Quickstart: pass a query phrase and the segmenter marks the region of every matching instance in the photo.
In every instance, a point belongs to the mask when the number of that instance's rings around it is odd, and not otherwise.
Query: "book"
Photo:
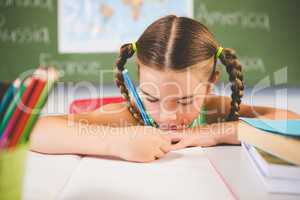
[[[252,118],[240,117],[240,119],[252,126],[258,129],[260,129],[269,132],[283,135],[295,137],[299,137],[300,139],[300,119],[282,119],[277,120],[265,119]]]
[[[266,176],[262,170],[252,154],[250,153],[249,146],[248,144],[243,142],[242,144],[243,148],[245,151],[256,172],[265,186],[267,191],[271,193],[276,193],[295,194],[300,194],[300,180],[296,179],[278,178],[274,178]]]
[[[286,136],[278,134],[271,133],[260,129],[257,129],[248,124],[244,122],[240,122],[238,126],[238,139],[243,142],[250,144],[263,150],[284,160],[297,165],[300,165],[300,138]]]
[[[171,152],[164,157],[153,162],[149,163],[141,163],[127,162],[117,159],[109,159],[101,157],[83,157],[78,166],[74,171],[69,182],[57,198],[62,199],[90,199],[119,199],[127,200],[132,199],[170,199],[174,200],[191,199],[238,199],[232,193],[224,181],[217,172],[201,147],[194,147]]]
[[[273,178],[280,178],[291,179],[300,180],[300,166],[295,165],[266,152],[260,149],[248,144],[244,144],[246,145],[249,152],[261,170],[265,176]]]

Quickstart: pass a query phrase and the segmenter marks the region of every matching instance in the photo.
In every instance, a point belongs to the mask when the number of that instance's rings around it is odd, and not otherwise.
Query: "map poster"
[[[193,0],[108,0],[58,0],[58,49],[59,53],[94,53],[117,52],[122,44],[135,41],[152,22],[165,15],[174,14],[181,16],[193,17]]]

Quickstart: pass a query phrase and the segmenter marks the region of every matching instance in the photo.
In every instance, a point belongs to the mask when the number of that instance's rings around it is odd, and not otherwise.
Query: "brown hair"
[[[139,38],[136,43],[137,49],[137,57],[139,61],[148,66],[154,67],[161,69],[166,67],[175,70],[181,70],[213,57],[214,57],[214,65],[212,71],[212,75],[215,71],[217,61],[216,52],[219,46],[212,33],[208,30],[206,26],[192,19],[184,17],[179,17],[172,15],[168,15],[168,16],[161,18],[150,25]],[[224,48],[219,57],[221,63],[225,65],[231,84],[232,95],[231,108],[226,120],[229,121],[237,120],[239,116],[239,107],[243,93],[244,86],[242,72],[241,74],[242,67],[238,59],[234,50],[228,48]],[[116,72],[116,84],[120,89],[122,96],[128,101],[127,105],[129,110],[132,114],[139,124],[144,124],[140,113],[136,107],[131,103],[129,95],[122,76],[122,72],[127,59],[133,56],[135,52],[133,49],[132,44],[124,44],[120,49],[120,54],[116,62],[117,71]]]

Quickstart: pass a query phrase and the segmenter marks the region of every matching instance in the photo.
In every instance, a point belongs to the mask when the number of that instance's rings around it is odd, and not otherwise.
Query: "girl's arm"
[[[112,105],[104,106],[100,109],[92,113],[63,116],[55,116],[41,117],[34,128],[31,137],[31,150],[38,152],[52,154],[73,154],[88,155],[115,156],[129,161],[146,162],[151,161],[164,155],[170,150],[170,140],[162,136],[160,130],[149,127],[139,126],[134,126],[135,122],[128,111],[125,109],[123,104]]]
[[[172,141],[181,141],[172,147],[172,149],[179,149],[184,148],[190,146],[213,146],[219,144],[240,144],[240,142],[237,138],[238,131],[244,131],[239,128],[239,123],[244,123],[240,121],[227,122],[223,122],[223,120],[229,112],[231,99],[229,97],[219,96],[211,96],[208,102],[207,100],[205,106],[207,109],[207,114],[206,118],[207,122],[207,125],[193,128],[178,132],[174,132],[169,136]],[[267,107],[251,106],[242,104],[240,107],[240,116],[245,117],[249,117],[265,119],[299,119],[300,117],[299,115],[293,112],[287,110]]]

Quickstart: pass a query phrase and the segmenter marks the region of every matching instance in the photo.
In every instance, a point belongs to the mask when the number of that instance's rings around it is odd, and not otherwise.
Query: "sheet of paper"
[[[298,120],[274,120],[262,119],[250,118],[240,117],[240,119],[244,121],[250,125],[256,128],[266,131],[279,134],[291,136],[300,137],[300,119]]]
[[[222,180],[211,165],[205,154],[201,148],[191,148],[169,153],[166,157],[151,163],[135,163],[117,160],[102,159],[87,157],[83,158],[80,163],[74,171],[71,177],[61,195],[58,199],[63,200],[90,199],[88,200],[99,199],[108,199],[112,200],[117,199],[127,200],[142,199],[150,200],[165,199],[179,200],[186,199],[233,199],[232,195]]]
[[[72,155],[51,155],[41,154],[33,152],[29,152],[28,157],[24,182],[23,195],[23,199],[26,200],[54,199],[57,199],[58,194],[60,194],[67,183],[73,172],[75,168],[79,165],[81,158],[80,156]]]

